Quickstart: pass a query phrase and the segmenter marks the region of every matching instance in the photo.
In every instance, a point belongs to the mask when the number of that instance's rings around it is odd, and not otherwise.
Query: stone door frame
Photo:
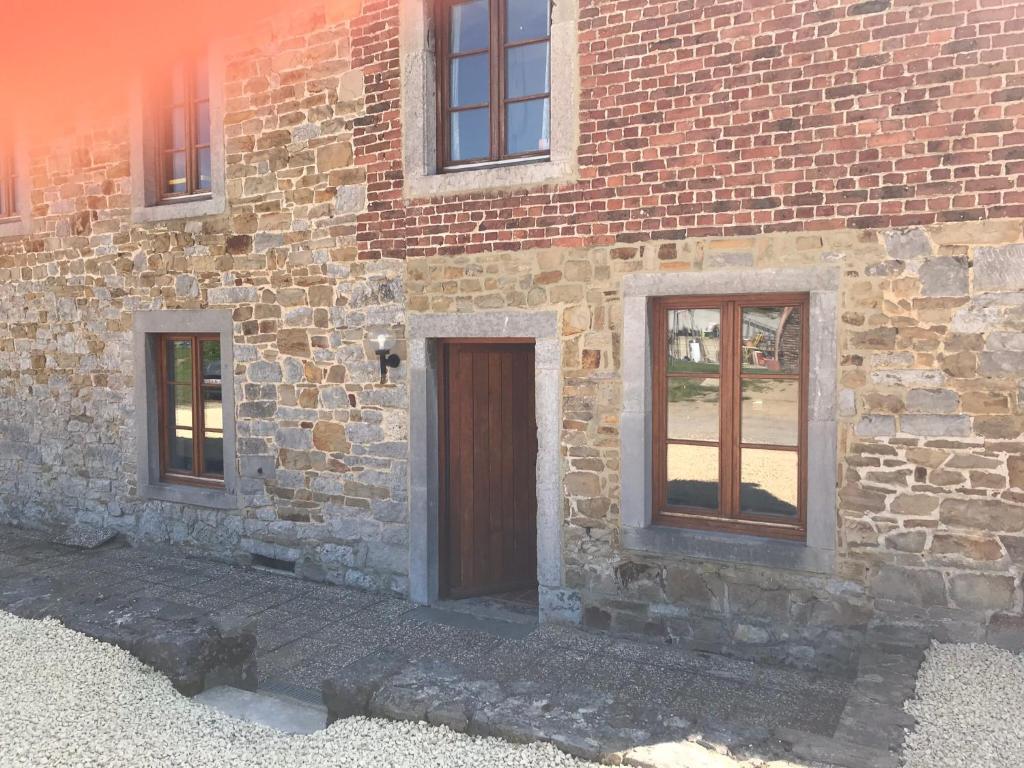
[[[579,621],[578,597],[563,588],[562,535],[562,488],[560,450],[561,401],[560,394],[561,352],[556,311],[491,311],[466,313],[409,315],[407,330],[410,398],[409,473],[410,496],[409,525],[410,550],[409,563],[410,599],[426,606],[439,601],[439,464],[437,367],[439,339],[454,338],[502,339],[511,338],[532,338],[535,342],[535,401],[537,432],[537,561],[541,620]]]

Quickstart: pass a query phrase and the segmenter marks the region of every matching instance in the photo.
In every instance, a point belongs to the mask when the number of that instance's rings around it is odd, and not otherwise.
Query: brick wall
[[[398,128],[397,4],[383,0],[368,3],[354,33],[354,62],[366,75],[369,113],[355,127],[372,197],[382,204],[360,220],[360,246],[366,257],[561,246],[808,229],[875,228],[1024,215],[1024,69],[1024,16],[1015,0],[926,2],[915,0],[823,0],[819,2],[653,2],[580,0],[580,183],[555,189],[419,201],[396,209],[402,181]]]

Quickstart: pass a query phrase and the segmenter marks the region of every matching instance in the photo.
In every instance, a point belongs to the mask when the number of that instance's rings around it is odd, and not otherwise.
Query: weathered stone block
[[[1007,466],[1009,483],[1012,487],[1017,488],[1024,489],[1024,456],[1010,456],[1007,460]]]
[[[962,296],[968,294],[968,269],[966,257],[942,257],[929,259],[921,266],[919,274],[922,285],[922,294],[929,297],[952,296]]]
[[[1024,245],[1007,245],[998,247],[980,247],[975,249],[973,265],[974,271],[974,288],[978,291],[1011,291],[1024,290]]]
[[[1003,552],[996,538],[989,536],[975,536],[938,532],[933,537],[931,549],[932,553],[942,555],[951,555],[977,561],[994,561],[1002,558]]]
[[[353,156],[352,147],[348,141],[334,141],[316,150],[316,164],[318,172],[322,173],[332,170],[346,167],[351,165]]]
[[[271,383],[282,381],[282,372],[281,367],[278,363],[269,361],[257,361],[249,365],[246,371],[248,379],[253,382],[266,382]]]
[[[891,511],[896,514],[912,516],[918,516],[929,515],[937,509],[939,505],[939,499],[934,496],[919,494],[901,495],[896,497],[891,504]]]
[[[278,349],[281,354],[298,357],[309,358],[311,354],[309,338],[308,334],[305,330],[297,329],[283,329],[278,332]]]
[[[920,606],[943,606],[947,603],[945,583],[941,573],[930,570],[899,568],[891,566],[882,566],[871,578],[871,590],[877,597]]]
[[[971,435],[971,417],[963,415],[905,414],[900,417],[900,426],[902,432],[913,435],[924,436],[960,437]]]
[[[946,525],[987,531],[1016,533],[1024,531],[1024,507],[997,500],[987,499],[946,499],[941,502],[940,511],[940,521]]]
[[[333,422],[321,421],[314,425],[312,436],[313,448],[330,453],[347,453],[351,447],[347,437],[345,425]]]
[[[923,258],[932,255],[933,251],[931,243],[925,230],[918,228],[888,230],[883,233],[886,251],[892,259],[911,260]]]
[[[861,417],[855,428],[855,432],[858,436],[865,437],[884,437],[896,434],[896,417],[884,415],[870,414]]]
[[[951,575],[950,582],[950,595],[956,607],[975,610],[1006,610],[1012,607],[1014,602],[1015,586],[1013,578],[1009,576],[963,573]]]
[[[929,414],[954,414],[959,406],[959,398],[956,392],[946,389],[911,389],[906,396],[906,410],[912,413]]]
[[[340,185],[336,193],[335,206],[336,212],[339,216],[344,215],[353,215],[364,211],[366,207],[366,188],[364,184]]]
[[[1024,353],[1008,351],[996,351],[994,352],[982,352],[978,357],[978,370],[982,375],[997,377],[1008,375],[1017,375],[1024,374]]]

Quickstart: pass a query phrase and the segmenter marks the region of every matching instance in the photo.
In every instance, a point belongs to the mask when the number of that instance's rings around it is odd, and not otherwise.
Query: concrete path
[[[858,674],[851,679],[754,663],[564,627],[538,626],[521,616],[473,615],[448,607],[426,609],[398,598],[310,582],[258,570],[189,558],[164,549],[110,545],[90,551],[46,543],[25,532],[0,526],[0,583],[29,573],[76,585],[78,593],[92,592],[99,599],[130,595],[158,598],[205,612],[222,626],[255,629],[260,691],[319,706],[324,681],[351,679],[385,658],[391,666],[391,686],[429,689],[431,669],[441,697],[466,688],[515,693],[548,703],[537,707],[537,722],[522,724],[522,711],[515,713],[521,734],[534,734],[545,725],[566,730],[549,715],[558,706],[576,721],[580,712],[592,712],[584,727],[615,734],[614,743],[597,743],[601,756],[616,753],[637,765],[669,764],[650,756],[652,750],[673,754],[696,746],[734,761],[784,759],[799,765],[833,765],[863,768],[899,765],[895,754],[911,721],[902,711],[902,702],[911,695],[925,639],[876,629],[861,654]],[[574,750],[570,739],[567,749],[590,756],[591,744]]]

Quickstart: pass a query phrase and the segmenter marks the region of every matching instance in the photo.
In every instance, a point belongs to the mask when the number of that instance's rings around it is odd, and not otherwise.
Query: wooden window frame
[[[213,333],[189,334],[168,333],[156,335],[157,397],[159,412],[158,424],[159,444],[159,465],[161,482],[175,483],[215,488],[225,488],[224,474],[202,473],[204,464],[203,447],[206,432],[202,393],[204,388],[213,388],[214,385],[203,385],[201,357],[201,342],[214,341],[221,344],[221,335]],[[188,473],[168,467],[168,453],[170,449],[170,437],[168,419],[169,410],[168,391],[170,386],[178,386],[182,384],[171,379],[167,367],[167,344],[174,341],[190,341],[192,351],[192,372],[191,391],[192,397],[193,471]],[[222,407],[224,378],[222,369],[219,387],[222,391]],[[221,434],[223,439],[224,431],[222,426]],[[220,360],[223,366],[223,354]]]
[[[158,187],[156,198],[157,204],[177,203],[183,200],[212,198],[212,138],[213,134],[211,96],[208,85],[206,98],[196,98],[195,84],[200,74],[209,81],[209,63],[207,57],[195,57],[182,64],[184,81],[183,101],[171,102],[169,95],[171,89],[167,77],[161,82],[155,110],[157,143],[156,158]],[[185,192],[168,192],[169,184],[166,156],[183,151],[186,155],[185,172]],[[178,107],[185,108],[185,131],[184,146],[170,147],[169,124],[169,114]],[[205,103],[211,124],[208,130],[210,141],[204,144],[197,143],[197,118],[199,106]],[[198,152],[205,148],[211,156],[210,183],[208,188],[199,187]],[[201,61],[205,66],[205,71],[201,71]]]
[[[0,194],[0,220],[15,218],[19,215],[17,180],[17,170],[14,150],[9,145],[0,143]]]
[[[809,295],[805,293],[768,293],[688,297],[661,297],[652,301],[651,340],[652,344],[653,406],[653,497],[652,521],[657,524],[731,533],[745,533],[792,540],[805,541],[807,528],[807,405],[809,349]],[[671,309],[716,309],[720,311],[720,324],[719,413],[720,421],[718,442],[668,439],[667,393],[669,378],[716,378],[715,374],[692,372],[668,372],[667,314]],[[741,320],[743,308],[798,307],[801,313],[800,368],[796,373],[749,373],[742,370]],[[798,513],[795,519],[783,520],[777,515],[741,514],[739,505],[741,460],[740,452],[743,447],[760,450],[787,450],[798,454]],[[757,379],[799,381],[799,422],[796,448],[743,443],[741,433],[742,381]],[[668,504],[667,456],[669,444],[697,445],[719,448],[718,510]]]
[[[506,39],[506,0],[487,0],[489,9],[489,47],[452,54],[450,45],[451,11],[453,6],[463,4],[469,0],[434,0],[437,38],[436,74],[437,82],[437,166],[442,172],[550,159],[550,140],[548,149],[521,153],[508,153],[504,152],[506,133],[506,105],[548,98],[549,102],[549,135],[550,121],[551,77],[555,74],[550,70],[551,44],[551,19],[549,10],[548,35],[509,43]],[[506,98],[506,57],[509,49],[542,42],[548,43],[549,79],[547,91],[522,97]],[[451,161],[451,117],[453,113],[486,107],[489,111],[490,149],[488,157],[457,161]],[[483,53],[489,54],[489,100],[487,104],[464,105],[456,108],[450,106],[451,61]]]

